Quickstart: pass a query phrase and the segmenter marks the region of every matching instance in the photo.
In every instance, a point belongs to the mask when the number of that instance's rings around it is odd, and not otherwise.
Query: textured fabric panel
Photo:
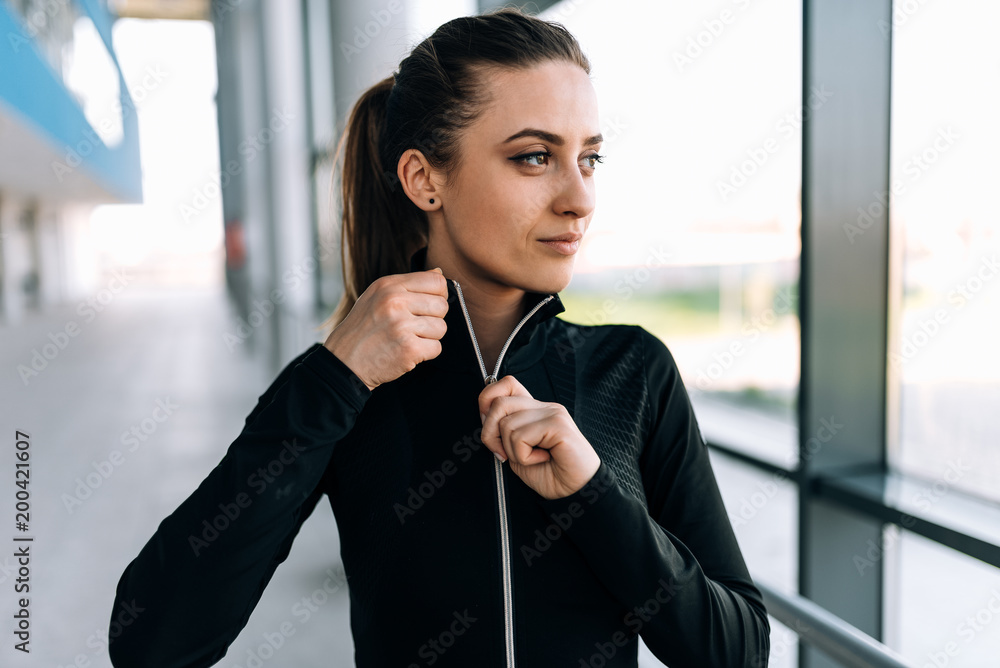
[[[644,427],[647,423],[648,391],[643,371],[642,350],[633,325],[583,326],[554,318],[551,336],[555,338],[551,353],[546,356],[545,361],[554,387],[579,428],[598,454],[616,473],[619,480],[643,505],[647,505],[638,462],[645,438]],[[576,362],[580,359],[587,360],[587,364],[582,366]]]

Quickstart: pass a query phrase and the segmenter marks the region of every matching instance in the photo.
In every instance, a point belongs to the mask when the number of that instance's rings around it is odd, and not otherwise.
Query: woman
[[[635,325],[580,326],[552,317],[564,311],[558,293],[571,279],[575,251],[593,216],[600,132],[588,61],[565,28],[509,9],[447,22],[403,60],[397,73],[364,92],[351,113],[344,141],[343,196],[344,299],[331,320],[333,330],[287,366],[263,395],[219,465],[158,529],[120,578],[114,612],[129,603],[142,611],[108,647],[115,666],[208,666],[220,660],[245,623],[301,526],[325,492],[336,516],[350,595],[356,666],[637,666],[637,635],[669,666],[765,666],[770,629],[760,594],[751,581],[728,520],[692,409],[671,355],[661,340]]]

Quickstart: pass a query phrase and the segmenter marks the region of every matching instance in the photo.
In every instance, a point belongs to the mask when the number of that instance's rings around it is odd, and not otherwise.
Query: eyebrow
[[[566,141],[559,135],[539,129],[531,128],[525,128],[509,137],[501,143],[505,144],[520,138],[529,136],[536,137],[561,147]],[[599,133],[584,140],[583,145],[589,146],[602,143],[604,139],[602,134]]]

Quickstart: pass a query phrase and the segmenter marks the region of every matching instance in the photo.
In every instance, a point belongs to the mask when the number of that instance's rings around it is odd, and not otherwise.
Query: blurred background
[[[575,33],[592,63],[607,157],[597,174],[599,205],[563,297],[569,322],[640,324],[666,341],[682,372],[751,573],[794,610],[806,597],[911,666],[995,666],[1000,664],[1000,374],[1000,216],[997,205],[1000,99],[1000,4],[993,1],[723,0],[707,3],[649,0],[566,0],[523,5]],[[276,372],[314,341],[340,297],[338,203],[332,168],[336,140],[359,93],[394,69],[413,46],[450,18],[482,12],[503,3],[467,0],[0,0],[0,333],[3,517],[14,517],[15,430],[31,434],[32,654],[12,649],[15,560],[0,558],[3,666],[108,666],[108,624],[116,579],[158,526],[216,465]],[[354,665],[346,586],[304,620],[292,610],[340,566],[335,521],[321,502],[222,665],[245,666],[266,654],[266,634],[293,620],[296,635],[261,665]],[[798,640],[810,624],[772,618],[772,666],[842,665]],[[643,647],[640,666],[661,665]]]

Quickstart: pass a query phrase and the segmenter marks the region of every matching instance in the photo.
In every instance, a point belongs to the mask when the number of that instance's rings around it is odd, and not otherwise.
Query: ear
[[[401,155],[397,167],[397,176],[407,196],[420,208],[426,211],[431,211],[440,207],[442,203],[441,190],[438,171],[432,167],[420,150],[416,149],[408,149]]]

